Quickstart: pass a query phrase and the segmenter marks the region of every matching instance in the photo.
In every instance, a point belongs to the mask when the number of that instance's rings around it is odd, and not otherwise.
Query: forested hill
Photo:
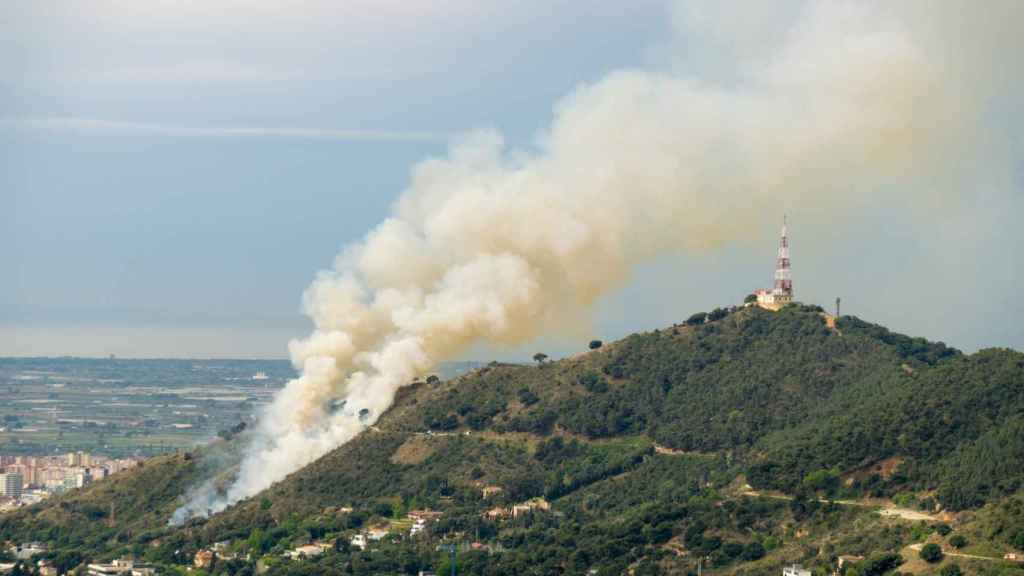
[[[816,505],[816,498],[883,498],[949,515],[965,509],[985,519],[988,509],[1013,510],[987,538],[990,546],[1011,546],[1019,529],[1024,547],[1024,507],[1017,498],[1024,475],[1024,353],[993,349],[967,355],[939,343],[903,336],[852,317],[841,317],[830,328],[820,308],[792,305],[776,313],[754,308],[719,309],[664,329],[636,335],[563,360],[528,365],[492,364],[448,381],[419,382],[402,390],[393,408],[360,436],[254,498],[206,520],[194,520],[179,530],[164,525],[186,485],[166,486],[144,497],[132,483],[128,492],[93,487],[0,519],[0,539],[43,539],[85,558],[128,553],[170,566],[187,563],[198,548],[224,540],[281,573],[413,573],[413,568],[437,568],[442,563],[433,544],[458,538],[476,540],[488,553],[470,554],[469,574],[565,573],[692,570],[699,550],[721,569],[768,573],[787,560],[824,566],[832,560],[821,550],[866,555],[896,550],[922,535],[863,517],[855,509]],[[397,540],[390,555],[368,555],[340,545],[330,564],[277,561],[289,546],[332,538],[340,543],[367,524],[393,522],[415,507],[441,510],[444,516],[430,527],[429,540]],[[552,513],[516,521],[482,516],[483,512],[540,497],[552,504]],[[202,467],[180,456],[152,463],[168,477],[193,478]],[[800,503],[743,496],[748,484]],[[114,522],[104,516],[112,499],[124,510]],[[482,487],[500,488],[484,499]]]

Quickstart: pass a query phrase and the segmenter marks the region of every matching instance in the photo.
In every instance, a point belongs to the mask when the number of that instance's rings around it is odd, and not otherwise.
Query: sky
[[[344,246],[361,239],[391,213],[419,161],[446,156],[451,142],[471,130],[496,130],[514,147],[536,150],[567,96],[620,70],[637,69],[683,76],[706,85],[729,87],[744,82],[744,63],[787,33],[803,3],[760,3],[570,2],[241,1],[195,2],[100,0],[49,3],[13,0],[0,7],[0,355],[286,358],[289,340],[309,333],[312,323],[302,314],[302,293]],[[843,312],[970,351],[995,345],[1024,349],[1021,254],[1024,246],[1024,165],[1021,78],[1013,70],[1014,55],[994,48],[983,73],[963,70],[960,91],[984,99],[974,150],[1003,158],[934,186],[958,191],[939,196],[851,193],[849,201],[829,206],[781,199],[742,237],[664,251],[634,268],[626,285],[603,296],[576,341],[558,335],[504,350],[481,345],[470,356],[526,358],[539,348],[556,355],[581,349],[590,338],[610,339],[679,322],[694,312],[739,302],[750,290],[770,284],[781,216],[789,214],[795,291],[799,300],[831,307],[842,296]],[[952,50],[928,56],[955,60],[960,48],[969,53],[978,39],[945,37]],[[982,94],[974,85],[996,86]]]

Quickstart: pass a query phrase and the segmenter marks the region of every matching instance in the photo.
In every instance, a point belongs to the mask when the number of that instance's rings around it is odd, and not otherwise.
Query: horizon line
[[[349,141],[446,142],[451,134],[426,131],[412,131],[377,129],[246,126],[225,126],[203,127],[103,119],[98,118],[67,116],[41,116],[37,117],[0,117],[0,125],[16,129],[59,132],[93,132],[113,134],[147,134],[183,138],[228,138],[232,137],[255,138],[283,138]]]

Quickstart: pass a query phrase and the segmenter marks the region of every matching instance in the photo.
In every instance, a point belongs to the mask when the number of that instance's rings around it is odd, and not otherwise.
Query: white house
[[[134,560],[130,558],[117,559],[108,564],[93,563],[88,565],[88,572],[89,576],[129,575],[133,576],[149,576],[155,574],[155,568],[151,566],[140,564],[136,564]]]
[[[299,559],[304,557],[309,558],[317,556],[323,553],[328,547],[328,545],[320,543],[303,545],[284,553],[292,559]]]
[[[24,543],[20,546],[12,546],[11,551],[17,560],[28,560],[37,555],[44,554],[48,551],[47,545],[37,542]]]
[[[811,576],[811,571],[804,569],[801,565],[793,564],[793,565],[784,567],[782,572],[783,576]]]

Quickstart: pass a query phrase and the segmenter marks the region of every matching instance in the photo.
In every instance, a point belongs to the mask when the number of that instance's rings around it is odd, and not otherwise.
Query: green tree
[[[519,390],[517,394],[519,401],[525,406],[531,406],[539,401],[539,397],[533,392],[528,388],[524,387]]]
[[[584,386],[585,389],[593,393],[602,393],[608,391],[608,385],[606,380],[597,373],[593,371],[589,371],[580,377],[580,384]]]
[[[392,510],[391,514],[393,518],[401,518],[405,516],[407,510],[401,498],[397,498],[392,505]]]
[[[755,541],[749,543],[745,546],[741,555],[741,558],[746,561],[752,561],[757,560],[765,556],[765,547],[760,543]]]
[[[1017,531],[1013,539],[1013,546],[1019,550],[1024,550],[1024,529]]]
[[[949,538],[949,544],[955,548],[960,549],[967,545],[967,540],[963,535],[959,534],[955,534]]]
[[[881,576],[891,571],[901,564],[903,560],[898,553],[888,553],[874,554],[859,563],[854,567],[858,569],[860,576]]]
[[[833,493],[839,485],[839,473],[835,470],[817,470],[806,475],[803,482],[804,486],[813,491],[823,491],[829,494]]]
[[[729,313],[729,309],[720,308],[716,308],[710,312],[707,317],[708,321],[716,321],[726,317]]]
[[[548,359],[547,355],[541,352],[539,352],[533,355],[533,360],[540,365],[544,363]]]
[[[757,301],[757,297],[756,294],[750,294],[745,297],[743,302],[746,304],[749,303],[753,303]]]
[[[736,542],[727,542],[722,546],[722,550],[724,554],[727,558],[732,559],[739,557],[743,554],[744,550],[744,546],[740,543]]]
[[[64,574],[69,572],[77,566],[87,559],[77,550],[72,550],[68,551],[63,551],[57,554],[52,561],[59,574]]]
[[[601,340],[591,340],[588,345],[590,350],[594,350],[598,349],[602,347],[603,343]]]
[[[932,564],[940,562],[943,559],[944,555],[940,546],[934,543],[928,543],[923,546],[919,553],[919,557],[927,562]]]

